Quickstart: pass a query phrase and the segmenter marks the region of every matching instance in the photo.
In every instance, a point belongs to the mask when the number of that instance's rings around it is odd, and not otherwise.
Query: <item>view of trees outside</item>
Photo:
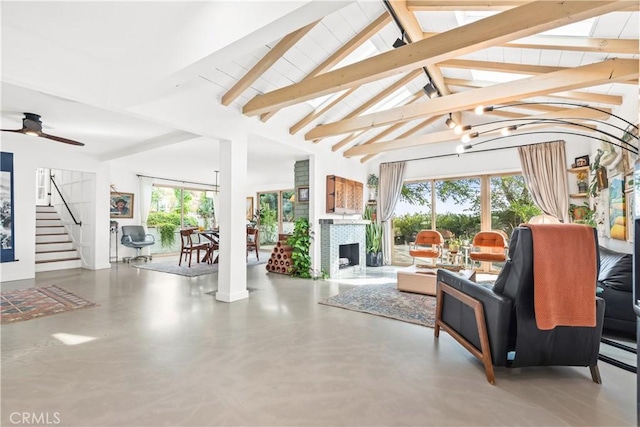
[[[260,245],[266,248],[276,244],[279,233],[289,234],[293,231],[294,225],[294,197],[295,191],[292,189],[261,193],[258,193],[258,197],[260,224]]]
[[[213,203],[214,191],[194,190],[179,188],[158,187],[154,186],[152,191],[150,212],[146,222],[150,233],[156,237],[156,244],[151,247],[152,253],[175,253],[180,251],[180,244],[179,229],[187,227],[199,227],[203,229],[211,229],[215,223],[215,213]]]
[[[445,239],[444,261],[458,262],[462,259],[448,256],[447,249],[449,245],[459,245],[463,250],[470,245],[474,235],[482,229],[481,218],[481,179],[489,179],[490,186],[491,222],[484,229],[502,230],[510,236],[513,228],[541,212],[534,204],[521,175],[505,175],[507,176],[475,177],[460,179],[444,179],[405,184],[393,221],[394,231],[394,263],[399,265],[412,264],[412,259],[409,255],[409,243],[413,241],[419,230],[432,228],[432,188],[435,188],[435,229],[439,231]]]

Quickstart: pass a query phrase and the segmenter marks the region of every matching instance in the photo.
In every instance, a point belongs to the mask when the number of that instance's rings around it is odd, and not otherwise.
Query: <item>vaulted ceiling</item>
[[[472,111],[475,106],[500,104],[501,108],[491,112],[497,119],[538,118],[554,112],[556,117],[573,117],[577,114],[568,103],[586,104],[609,109],[621,105],[623,95],[638,89],[638,3],[634,1],[544,1],[532,2],[513,0],[453,0],[447,1],[399,0],[354,3],[265,45],[251,55],[208,71],[199,77],[216,86],[222,104],[238,108],[246,115],[268,121],[275,115],[286,117],[290,133],[304,135],[304,140],[330,146],[347,157],[358,157],[365,162],[382,153],[460,138],[444,124],[449,117],[461,125],[478,123]],[[437,96],[430,99],[423,89],[429,82],[436,88]],[[516,105],[520,102],[550,102],[548,106]],[[394,48],[393,43],[401,37],[406,45]]]

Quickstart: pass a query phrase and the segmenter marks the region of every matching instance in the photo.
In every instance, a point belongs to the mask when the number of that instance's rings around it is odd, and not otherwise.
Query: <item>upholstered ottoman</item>
[[[398,270],[397,275],[397,289],[401,291],[417,293],[435,296],[437,287],[437,269],[425,268],[421,268],[414,265],[402,270]],[[475,281],[475,270],[460,270],[457,274],[466,279]]]

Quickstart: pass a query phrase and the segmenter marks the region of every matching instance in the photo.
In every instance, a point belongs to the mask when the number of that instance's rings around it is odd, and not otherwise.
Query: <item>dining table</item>
[[[201,261],[202,262],[207,262],[211,264],[215,264],[218,263],[219,251],[219,230],[201,230],[196,233],[201,236],[202,236],[210,241],[206,252]],[[214,251],[218,251],[214,259],[213,257]]]

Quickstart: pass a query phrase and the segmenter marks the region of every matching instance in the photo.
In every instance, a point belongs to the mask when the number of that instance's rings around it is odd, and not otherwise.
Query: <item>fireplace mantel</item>
[[[320,219],[321,263],[322,269],[328,273],[330,277],[337,277],[339,270],[339,246],[342,245],[358,243],[359,247],[359,266],[365,266],[366,232],[366,226],[371,221],[359,219]]]

